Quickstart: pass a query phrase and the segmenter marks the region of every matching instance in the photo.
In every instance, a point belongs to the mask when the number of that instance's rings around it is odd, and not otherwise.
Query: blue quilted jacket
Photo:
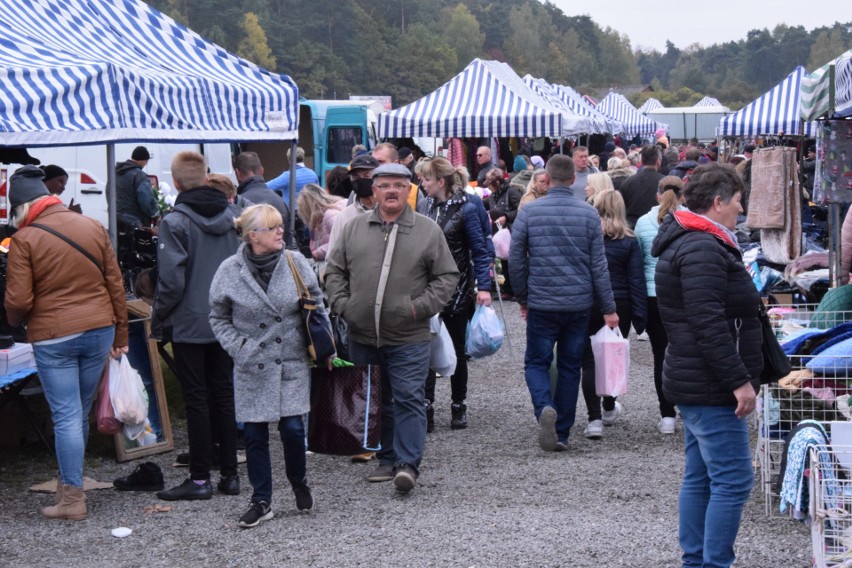
[[[599,215],[593,207],[576,198],[568,187],[552,187],[546,196],[529,203],[519,213],[512,228],[512,242],[510,252],[509,269],[513,290],[518,301],[532,309],[551,312],[562,311],[578,312],[590,310],[597,303],[605,314],[616,310],[608,269]]]

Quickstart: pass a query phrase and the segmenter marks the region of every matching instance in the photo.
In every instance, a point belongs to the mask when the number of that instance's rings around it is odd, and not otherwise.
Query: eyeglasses
[[[476,154],[476,157],[482,157],[486,156],[486,154]]]
[[[410,186],[408,183],[398,183],[378,184],[374,186],[382,191],[388,191],[392,189],[399,191],[402,191],[409,188]]]
[[[277,225],[277,226],[252,229],[252,232],[267,232],[271,231],[276,232],[280,230],[284,231],[283,230],[283,225]]]

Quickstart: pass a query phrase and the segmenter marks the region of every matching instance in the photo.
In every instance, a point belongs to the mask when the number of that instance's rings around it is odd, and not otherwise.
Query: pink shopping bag
[[[629,341],[622,336],[618,327],[610,328],[605,325],[595,335],[590,337],[595,363],[595,373],[596,395],[601,396],[619,396],[626,393],[629,373]]]

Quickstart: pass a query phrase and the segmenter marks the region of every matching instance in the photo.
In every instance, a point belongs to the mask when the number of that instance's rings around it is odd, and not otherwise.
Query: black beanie
[[[145,161],[150,160],[151,157],[146,147],[142,146],[137,146],[133,151],[131,155],[131,159],[135,161]]]
[[[24,203],[34,200],[39,197],[50,195],[47,188],[42,181],[45,174],[39,167],[32,165],[26,165],[16,171],[9,179],[9,201],[13,209]]]
[[[43,181],[47,181],[53,179],[63,176],[68,176],[67,172],[61,167],[56,165],[52,165],[41,166],[41,168],[44,172],[44,177]]]

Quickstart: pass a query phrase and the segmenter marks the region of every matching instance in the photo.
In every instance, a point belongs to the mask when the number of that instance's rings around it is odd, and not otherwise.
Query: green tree
[[[482,56],[485,37],[481,32],[479,23],[476,18],[464,4],[460,3],[451,9],[446,9],[441,19],[448,23],[441,30],[440,37],[456,52],[459,71],[474,59]]]
[[[835,29],[823,31],[817,36],[811,48],[808,63],[808,70],[813,71],[839,56],[850,48],[850,43],[844,36],[843,31],[838,27],[833,28]]]
[[[247,12],[244,16],[242,23],[242,28],[244,35],[237,48],[237,54],[241,57],[253,62],[267,70],[274,71],[276,66],[276,59],[268,45],[266,34],[260,25],[258,17],[254,12]]]
[[[508,25],[510,33],[503,45],[509,63],[518,74],[522,76],[528,73],[540,78],[545,74],[547,65],[543,55],[545,51],[545,46],[542,42],[543,37],[542,26],[549,27],[549,22],[536,14],[531,3],[526,3],[520,7],[512,8],[509,13]]]
[[[424,24],[414,24],[398,39],[399,50],[391,65],[392,79],[383,84],[384,94],[392,94],[395,105],[405,105],[436,89],[455,74],[459,64],[455,51],[437,34],[431,31]]]

